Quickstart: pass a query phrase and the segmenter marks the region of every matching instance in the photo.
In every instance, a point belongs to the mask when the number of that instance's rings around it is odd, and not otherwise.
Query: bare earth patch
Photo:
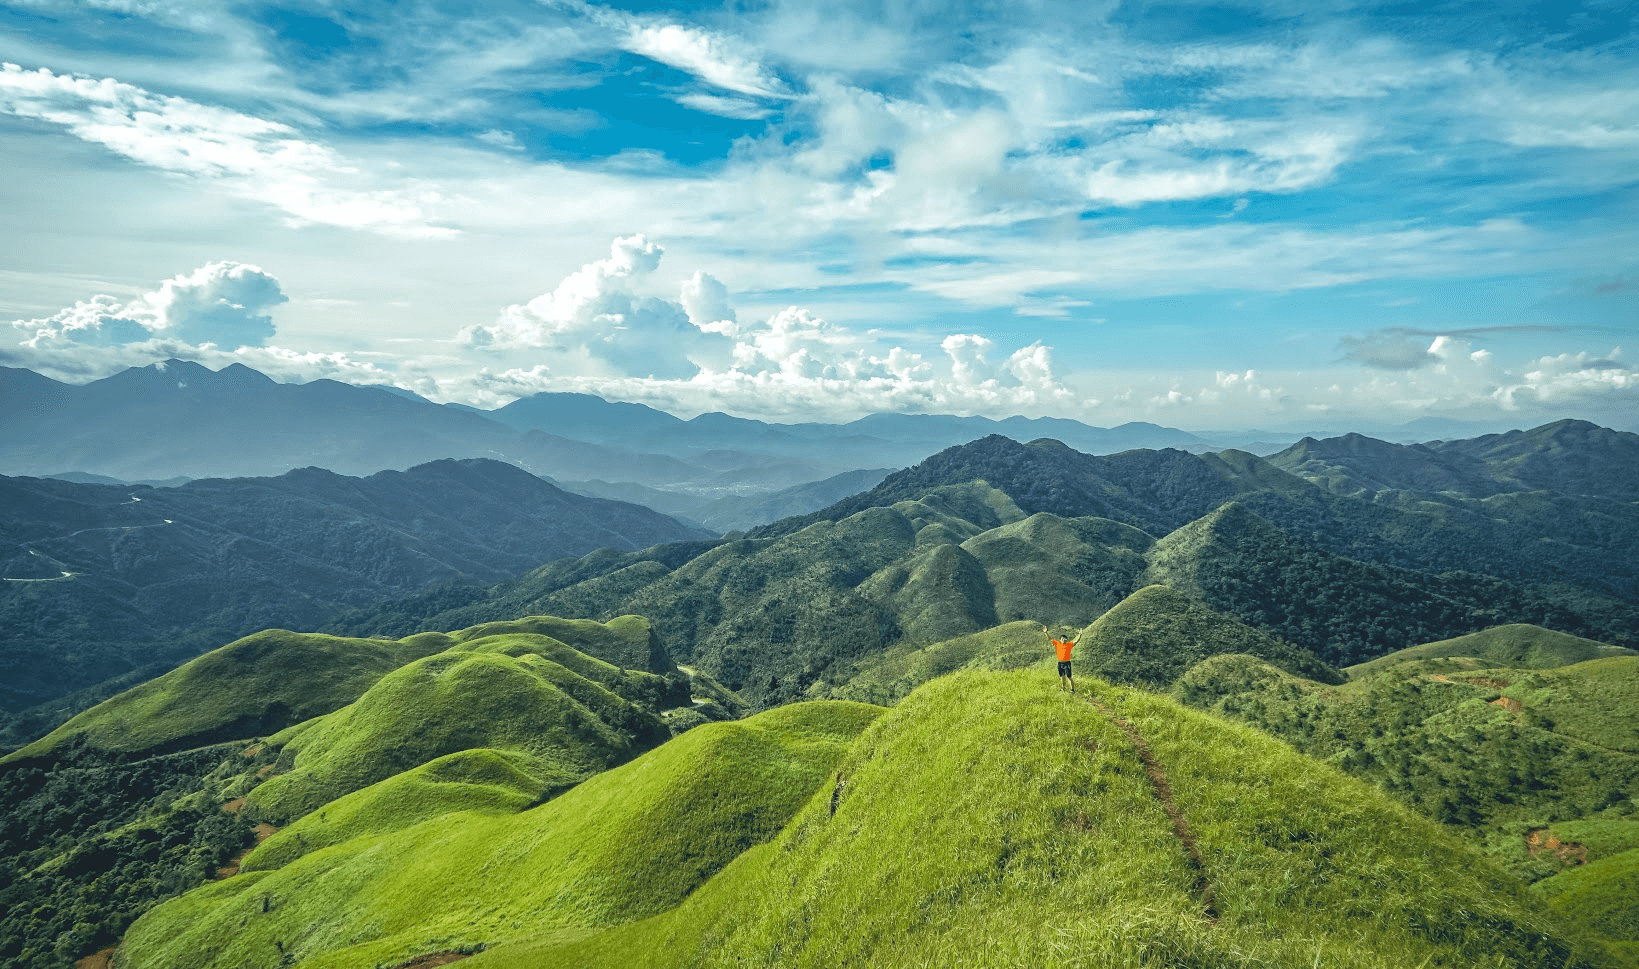
[[[470,954],[451,951],[433,953],[420,956],[408,962],[399,964],[392,969],[432,969],[446,965],[469,958]]]
[[[1521,712],[1523,708],[1522,703],[1517,699],[1505,697],[1500,697],[1490,702],[1491,705],[1502,707],[1511,713],[1517,714]]]
[[[90,955],[77,960],[75,964],[75,969],[110,969],[114,964],[114,956],[118,947],[110,946]]]
[[[222,805],[222,809],[227,812],[236,814],[240,812],[246,803],[246,797],[239,797],[226,802]]]
[[[1579,866],[1587,863],[1587,849],[1583,844],[1574,842],[1563,842],[1550,833],[1548,829],[1537,829],[1527,833],[1526,840],[1528,853],[1533,858],[1544,852],[1550,853],[1563,864],[1570,866]]]

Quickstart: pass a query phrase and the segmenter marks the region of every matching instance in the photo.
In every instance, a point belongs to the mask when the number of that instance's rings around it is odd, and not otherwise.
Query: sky
[[[217,368],[238,361],[289,383],[328,377],[488,408],[539,391],[582,391],[690,415],[713,410],[772,421],[847,420],[878,411],[1071,417],[1104,427],[1139,419],[1182,428],[1380,427],[1432,416],[1517,428],[1570,416],[1639,431],[1639,8],[1622,1],[1367,3],[1331,0],[1195,3],[867,0],[677,4],[540,0],[262,3],[207,0],[0,0],[0,363],[78,383],[174,356]]]

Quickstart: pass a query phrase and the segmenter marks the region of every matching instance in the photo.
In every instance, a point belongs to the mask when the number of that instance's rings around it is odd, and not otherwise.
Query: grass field
[[[249,794],[247,816],[283,825],[330,801],[450,753],[475,748],[499,748],[531,755],[547,787],[561,790],[663,741],[670,734],[661,718],[648,707],[624,698],[616,689],[641,689],[662,677],[622,671],[578,653],[547,637],[523,633],[506,633],[473,640],[387,673],[354,703],[323,718],[288,743],[296,751],[292,770],[275,776]]]
[[[1469,657],[1479,660],[1483,666],[1535,669],[1545,669],[1571,665],[1593,659],[1620,656],[1635,656],[1634,651],[1527,624],[1512,624],[1495,627],[1455,638],[1407,648],[1349,668],[1345,672],[1355,679],[1402,662],[1452,657]]]
[[[205,886],[155,909],[135,924],[125,938],[121,969],[187,969],[217,965],[276,965],[282,953],[306,968],[393,965],[423,953],[483,946],[500,940],[569,932],[636,919],[671,908],[740,853],[776,834],[794,812],[822,786],[851,740],[882,713],[881,708],[845,702],[820,702],[784,707],[741,722],[702,725],[630,763],[598,775],[551,802],[518,814],[498,815],[468,811],[438,816],[390,834],[368,834],[298,857],[276,870],[252,872]],[[391,796],[366,790],[355,796],[365,804]]]
[[[1611,964],[1595,945],[1575,943],[1523,887],[1450,833],[1377,792],[1252,730],[1187,710],[1166,699],[1088,679],[1086,699],[1060,694],[1050,671],[963,672],[935,680],[908,696],[854,743],[839,766],[842,786],[823,785],[773,842],[748,850],[672,912],[573,939],[545,933],[495,945],[470,961],[479,967],[619,966],[1254,966],[1291,967],[1558,966]],[[1130,722],[1150,749],[1203,861],[1196,871],[1129,734],[1087,698]]]
[[[353,701],[387,672],[444,648],[443,638],[413,637],[400,641],[346,638],[269,629],[211,651],[158,678],[126,691],[72,718],[51,733],[6,757],[6,762],[44,754],[70,738],[81,738],[94,749],[131,753],[177,750],[273,733],[282,727],[331,712]]]

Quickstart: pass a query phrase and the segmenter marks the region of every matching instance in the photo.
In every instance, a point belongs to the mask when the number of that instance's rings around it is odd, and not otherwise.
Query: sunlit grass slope
[[[1212,891],[1212,911],[1131,738],[1093,704],[1058,692],[1051,671],[963,672],[933,681],[905,698],[854,744],[839,767],[845,785],[821,789],[771,843],[749,850],[670,913],[573,940],[542,933],[532,942],[500,944],[470,960],[473,969],[540,967],[1136,966],[1407,967],[1499,965],[1550,967],[1582,964],[1550,916],[1521,886],[1452,835],[1372,790],[1256,731],[1187,710],[1166,699],[1087,679],[1082,689],[1142,732],[1198,847]]]
[[[485,623],[447,634],[451,644],[462,644],[508,634],[522,634],[549,637],[579,652],[623,669],[665,674],[675,669],[670,657],[659,642],[646,618],[634,615],[621,615],[602,623],[584,619],[563,619],[553,616],[533,615],[514,620]]]
[[[467,812],[443,816],[386,836],[366,836],[305,855],[272,872],[252,872],[205,886],[150,911],[126,935],[121,969],[192,969],[210,966],[277,965],[280,952],[307,969],[394,965],[419,954],[585,930],[667,911],[742,851],[775,835],[799,807],[822,788],[851,740],[883,712],[877,707],[845,702],[813,702],[784,707],[744,721],[701,726],[631,762],[597,776],[545,805],[506,817]]]
[[[651,674],[622,670],[580,653],[545,635],[510,632],[471,640],[388,673],[352,704],[322,719],[290,741],[286,751],[295,750],[293,769],[273,777],[251,793],[245,807],[250,816],[285,824],[336,798],[448,754],[472,748],[494,747],[531,754],[545,773],[548,787],[565,788],[663,741],[670,733],[653,709],[653,699],[664,695],[668,680]],[[686,689],[671,706],[687,704]]]
[[[1630,850],[1568,870],[1532,885],[1532,890],[1547,901],[1550,907],[1569,921],[1582,925],[1610,941],[1609,950],[1626,966],[1639,966],[1639,872],[1639,848]]]
[[[43,754],[70,738],[81,738],[93,748],[128,753],[176,750],[271,733],[281,728],[335,710],[355,700],[387,672],[445,647],[442,638],[416,636],[400,641],[353,639],[268,629],[213,650],[160,677],[126,691],[72,718],[47,736],[12,754],[7,761]]]
[[[1527,624],[1511,624],[1499,626],[1451,639],[1410,647],[1349,668],[1345,672],[1354,677],[1377,671],[1400,662],[1447,657],[1473,657],[1486,666],[1540,669],[1566,666],[1598,658],[1635,655],[1634,651]]]
[[[1134,592],[1086,628],[1074,655],[1081,669],[1115,681],[1164,689],[1202,659],[1219,654],[1250,654],[1292,673],[1320,682],[1341,683],[1344,677],[1306,650],[1291,645],[1196,602],[1183,593],[1162,585],[1151,585]]]
[[[484,814],[514,814],[533,805],[557,778],[556,771],[529,754],[483,748],[452,753],[337,799],[284,828],[256,848],[240,865],[243,871],[276,869],[307,853],[367,835],[379,835],[407,828],[426,820],[459,811],[472,811]]]
[[[1016,669],[1049,660],[1053,655],[1049,642],[1036,622],[1016,621],[980,632],[921,647],[902,646],[860,661],[853,674],[830,694],[835,697],[879,704],[892,704],[925,682],[963,668]]]
[[[1436,820],[1487,832],[1495,853],[1526,877],[1539,878],[1559,868],[1539,859],[1527,863],[1526,833],[1554,823],[1579,819],[1639,819],[1639,757],[1631,753],[1639,720],[1639,658],[1609,658],[1548,670],[1484,669],[1468,658],[1412,660],[1382,668],[1334,688],[1294,678],[1251,657],[1223,655],[1199,664],[1176,683],[1172,693],[1186,703],[1255,725],[1380,787]]]

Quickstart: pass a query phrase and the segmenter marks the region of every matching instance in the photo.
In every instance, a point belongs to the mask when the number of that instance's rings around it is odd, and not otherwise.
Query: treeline
[[[250,822],[204,798],[187,796],[200,790],[204,778],[237,749],[227,745],[132,761],[69,743],[58,748],[49,761],[22,761],[0,769],[0,966],[63,967],[118,939],[133,921],[157,903],[199,885],[255,840]]]

